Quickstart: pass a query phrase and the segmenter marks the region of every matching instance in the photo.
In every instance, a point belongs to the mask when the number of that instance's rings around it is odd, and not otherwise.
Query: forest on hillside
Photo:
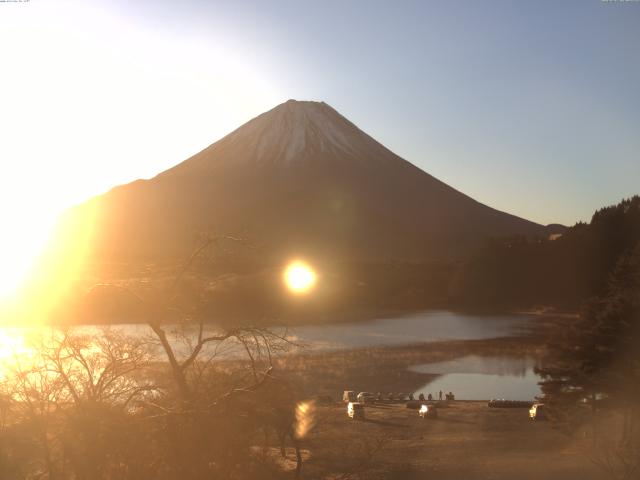
[[[441,260],[429,262],[413,262],[389,259],[376,262],[329,262],[318,266],[321,279],[313,295],[302,299],[290,296],[282,286],[282,266],[278,264],[257,265],[244,261],[238,253],[242,246],[228,253],[217,249],[196,259],[183,279],[176,298],[186,305],[199,304],[210,321],[235,325],[249,321],[254,324],[299,324],[359,320],[433,308],[500,311],[550,308],[561,311],[577,312],[584,301],[597,295],[602,291],[614,266],[621,256],[640,242],[640,196],[635,196],[595,212],[589,223],[579,223],[569,228],[559,237],[514,236],[491,239],[463,260]],[[83,297],[78,323],[117,323],[123,321],[144,321],[145,312],[138,309],[136,298],[102,288],[91,288],[88,296]],[[144,271],[113,272],[113,282],[147,298],[173,277],[180,266],[144,265]]]
[[[594,213],[589,223],[577,223],[558,238],[529,238],[522,236],[515,236],[490,240],[461,265],[450,281],[450,302],[457,306],[493,308],[517,308],[550,307],[574,311],[587,299],[599,294],[603,289],[614,266],[623,255],[633,249],[640,241],[640,196],[634,196],[617,204],[600,209]]]

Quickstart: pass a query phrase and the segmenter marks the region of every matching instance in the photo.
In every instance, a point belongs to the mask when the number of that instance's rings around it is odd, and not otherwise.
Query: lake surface
[[[534,397],[541,394],[540,388],[537,382],[541,379],[533,372],[537,362],[532,357],[511,357],[470,355],[453,360],[413,366],[409,369],[414,372],[436,374],[440,375],[432,381],[425,384],[413,393],[417,397],[421,392],[426,396],[430,393],[437,399],[439,390],[445,393],[450,391],[454,393],[456,399],[465,400],[488,400],[494,398],[513,400],[534,400]]]
[[[490,315],[467,314],[448,311],[428,311],[405,316],[354,323],[344,323],[297,327],[290,331],[295,340],[304,344],[314,350],[330,350],[377,346],[388,346],[450,340],[473,340],[512,336],[524,332],[534,317],[526,314]]]
[[[524,332],[535,317],[523,314],[491,315],[467,314],[448,311],[428,311],[405,316],[353,323],[340,323],[297,327],[286,329],[290,339],[300,346],[298,350],[316,352],[378,346],[391,346],[448,340],[471,340],[510,336]],[[0,329],[0,364],[5,360],[28,356],[30,351],[30,337],[37,337],[39,333],[53,331],[51,327],[39,329],[13,327]],[[153,337],[150,327],[143,324],[128,324],[110,327],[137,337]],[[188,354],[188,342],[184,342],[185,336],[173,335],[170,327],[166,327],[169,339],[180,353],[184,355]],[[216,351],[219,356],[229,358],[245,351],[237,345],[231,342]],[[86,335],[99,335],[101,327],[91,326],[73,327],[71,330]],[[207,326],[205,334],[216,333],[216,326]],[[209,344],[209,351],[202,351],[205,355],[213,350],[213,344]],[[274,328],[280,333],[285,332],[285,328]],[[195,329],[185,331],[195,336]]]

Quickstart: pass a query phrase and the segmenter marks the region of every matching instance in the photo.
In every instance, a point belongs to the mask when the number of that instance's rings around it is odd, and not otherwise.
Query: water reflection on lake
[[[458,313],[449,311],[428,311],[405,316],[353,323],[339,323],[288,328],[278,327],[272,329],[281,334],[286,331],[290,339],[300,345],[303,350],[320,352],[321,351],[380,346],[389,346],[449,340],[470,340],[510,336],[522,332],[533,318],[531,315],[514,314],[508,315],[479,315]],[[3,364],[14,362],[16,358],[27,358],[32,351],[32,343],[29,337],[37,337],[41,334],[52,335],[57,330],[51,327],[32,328],[0,328],[0,376]],[[167,326],[168,338],[180,354],[189,355],[189,342],[185,342],[184,332],[195,334],[195,327],[184,329],[174,333],[175,327]],[[136,337],[147,337],[152,340],[154,336],[149,326],[144,324],[121,324],[110,327]],[[232,342],[227,342],[215,352],[220,357],[230,358],[238,353],[243,354],[244,349]],[[100,335],[102,327],[91,326],[70,327],[71,332],[91,337]],[[205,336],[217,332],[216,326],[207,326]],[[163,352],[155,346],[158,358],[163,358]],[[202,351],[204,355],[213,351]],[[215,347],[211,344],[209,350]]]
[[[396,345],[453,340],[472,340],[511,336],[522,332],[527,327],[533,316],[524,314],[490,315],[466,314],[448,311],[427,311],[406,316],[354,323],[341,323],[324,325],[296,327],[291,332],[297,340],[316,350],[345,349],[375,346]]]
[[[430,393],[437,398],[439,390],[445,393],[452,391],[457,399],[464,400],[486,400],[494,398],[502,398],[512,400],[534,400],[535,396],[540,395],[539,378],[533,371],[537,361],[530,357],[499,357],[493,356],[487,357],[472,355],[448,361],[412,366],[411,371],[422,373],[440,374],[435,379],[416,390],[415,395],[422,393],[426,396]]]

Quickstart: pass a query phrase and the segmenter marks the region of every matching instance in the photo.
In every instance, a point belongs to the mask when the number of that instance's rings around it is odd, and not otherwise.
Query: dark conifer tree
[[[549,343],[549,356],[544,366],[537,371],[543,377],[542,388],[551,418],[562,428],[570,429],[590,414],[593,419],[599,411],[614,409],[624,413],[625,419],[624,435],[631,431],[638,419],[640,411],[640,241],[635,247],[622,255],[613,270],[602,295],[585,303],[580,317]],[[591,408],[583,408],[584,403]]]

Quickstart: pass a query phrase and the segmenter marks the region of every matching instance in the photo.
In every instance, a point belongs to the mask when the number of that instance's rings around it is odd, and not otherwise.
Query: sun
[[[313,268],[304,262],[300,261],[292,261],[286,268],[283,275],[285,284],[290,291],[297,294],[307,293],[316,285],[317,276]]]

